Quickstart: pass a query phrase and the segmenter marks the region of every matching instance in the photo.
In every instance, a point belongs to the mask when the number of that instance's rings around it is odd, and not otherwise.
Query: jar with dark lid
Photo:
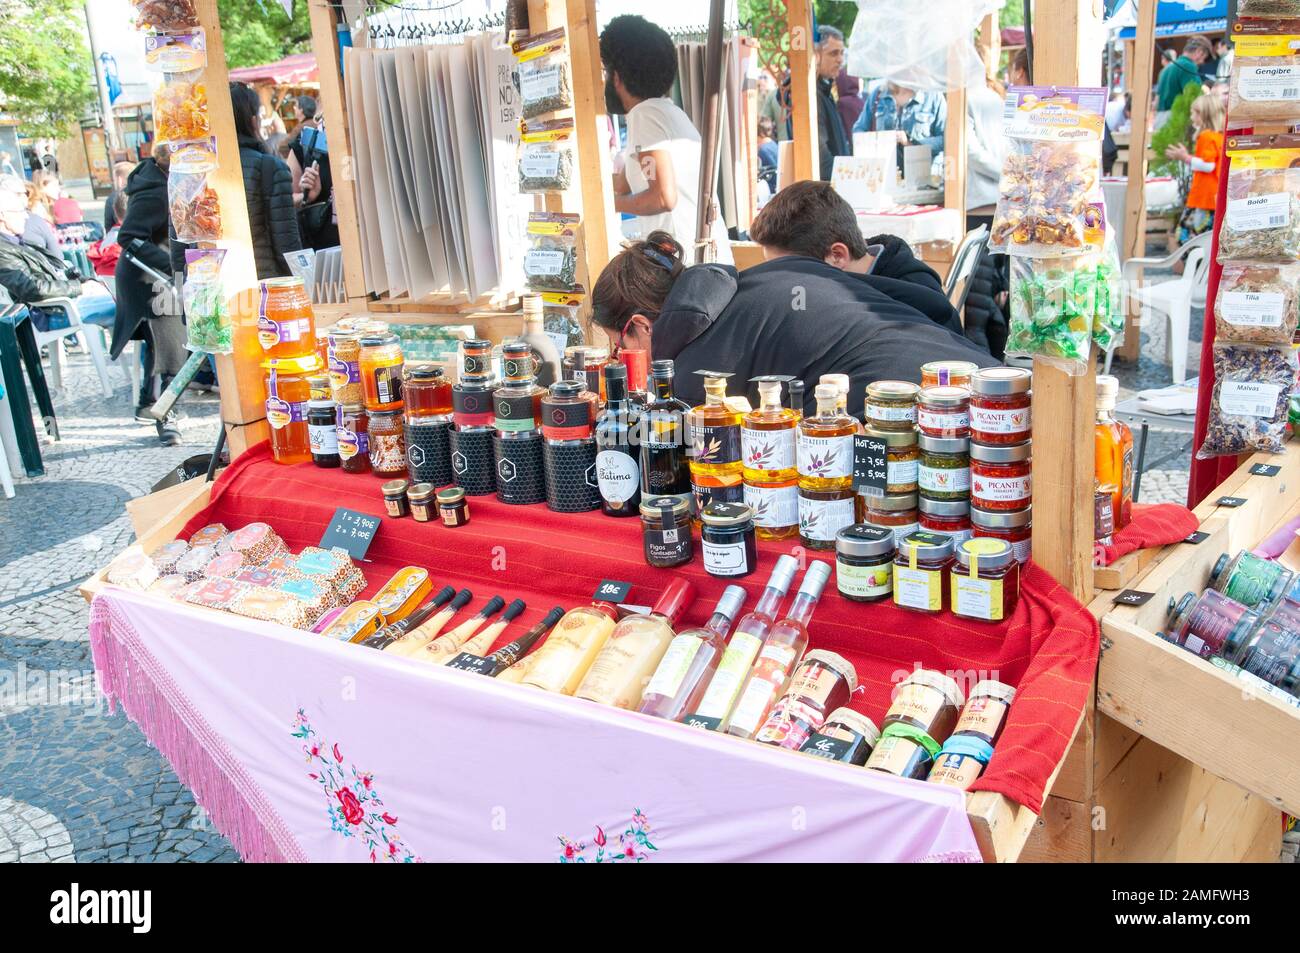
[[[867,426],[884,431],[910,431],[915,427],[917,418],[916,401],[920,388],[914,383],[904,381],[884,380],[867,384],[864,419]]]
[[[339,409],[337,431],[338,449],[342,471],[350,473],[367,473],[371,469],[369,453],[369,415],[361,403],[342,404]]]
[[[915,428],[904,431],[884,431],[868,426],[864,431],[865,435],[886,442],[887,473],[885,494],[915,493],[918,488],[918,477],[921,454],[918,443],[918,436]],[[875,488],[864,488],[861,492],[865,495],[880,495]]]
[[[445,375],[442,367],[426,362],[405,365],[403,391],[404,411],[408,421],[419,418],[438,417],[449,420],[452,413],[452,385]]]
[[[326,468],[337,468],[341,466],[337,430],[337,407],[333,400],[326,398],[309,400],[307,419],[312,460],[317,467]]]
[[[437,516],[437,505],[434,498],[434,487],[428,483],[418,483],[410,486],[406,492],[408,502],[411,515],[416,522],[429,522]]]
[[[450,527],[457,527],[462,526],[469,522],[470,515],[465,492],[461,487],[449,487],[439,491],[436,495],[438,512],[445,526]]]
[[[972,527],[970,515],[971,506],[966,500],[936,500],[922,496],[919,502],[919,518],[920,528],[926,531],[946,535],[953,539],[955,545],[959,545],[972,536]]]
[[[884,731],[894,724],[905,724],[917,729],[939,744],[947,740],[955,729],[965,698],[956,681],[942,672],[920,669],[911,673],[898,685],[882,725]]]
[[[1274,602],[1290,589],[1295,576],[1279,563],[1259,557],[1248,551],[1244,550],[1231,558],[1227,553],[1220,556],[1211,571],[1209,582],[1210,587],[1251,608]]]
[[[922,434],[919,438],[921,456],[918,479],[921,494],[932,499],[943,500],[963,500],[969,498],[971,475],[969,453],[970,441],[966,438],[945,438],[933,437]]]
[[[360,340],[359,363],[365,404],[370,412],[401,410],[402,404],[403,352],[397,335],[390,332],[376,334],[364,334]]]
[[[381,490],[384,498],[386,514],[390,517],[395,518],[405,517],[409,511],[407,492],[409,484],[406,479],[388,481],[382,485]]]
[[[857,497],[857,512],[858,522],[871,526],[889,529],[893,532],[896,546],[909,535],[919,529],[918,506],[918,495],[913,493],[879,496],[868,495],[859,493]]]
[[[949,606],[947,579],[947,572],[953,563],[954,542],[946,535],[917,531],[907,536],[897,550],[894,562],[894,603],[901,607],[932,614],[940,613]]]
[[[733,578],[749,575],[756,569],[757,561],[756,531],[751,507],[743,503],[716,501],[710,501],[701,512],[702,529],[701,534],[704,567],[710,575],[723,578]]]
[[[847,704],[858,685],[856,670],[852,663],[836,653],[823,650],[812,650],[807,652],[792,673],[788,688],[775,704],[753,737],[756,742],[797,750],[823,725],[831,712]]]
[[[1170,599],[1166,639],[1205,659],[1220,656],[1234,663],[1261,618],[1260,614],[1213,589],[1207,589],[1198,597],[1195,593],[1187,593],[1176,603]]]
[[[1293,622],[1284,617],[1277,616],[1266,619],[1258,626],[1242,649],[1236,663],[1246,672],[1296,697],[1300,697],[1300,631]]]
[[[950,438],[969,437],[970,431],[969,406],[970,394],[968,388],[956,386],[933,386],[923,388],[918,394],[917,417],[917,426],[920,432],[931,437]]]
[[[463,342],[461,347],[462,355],[462,376],[484,376],[490,378],[494,376],[494,369],[492,365],[492,354],[493,346],[491,341],[486,339],[471,339]]]
[[[391,477],[407,473],[407,464],[404,426],[400,409],[388,411],[371,411],[369,423],[369,441],[371,470],[376,476]]]
[[[1005,726],[1007,713],[1016,693],[1015,688],[999,681],[986,679],[976,683],[958,719],[953,736],[970,736],[978,738],[991,745],[995,745]]]
[[[892,592],[892,571],[895,548],[894,534],[891,529],[863,524],[856,524],[841,529],[836,536],[836,580],[838,591],[847,599],[857,602],[874,602],[889,597]]]
[[[1027,369],[1015,367],[994,367],[977,370],[971,377],[971,397],[970,401],[971,439],[984,443],[1021,443],[1032,436],[1031,411],[1031,393],[1032,375]]]
[[[871,719],[847,707],[843,707],[831,712],[824,725],[807,740],[799,750],[804,753],[823,758],[858,765],[865,765],[880,738],[880,731]]]
[[[662,496],[643,499],[640,507],[645,555],[648,565],[657,568],[670,568],[690,562],[693,555],[693,539],[689,500],[679,497]]]
[[[1022,566],[1030,559],[1032,538],[1031,508],[1027,507],[1021,510],[987,510],[972,505],[970,512],[972,536],[976,538],[1000,538],[1011,544],[1017,560]]]
[[[1010,617],[1018,601],[1019,583],[1019,565],[1010,544],[1004,540],[987,538],[965,540],[956,550],[956,562],[951,571],[951,607],[954,615],[985,621],[1000,621]]]
[[[972,440],[970,447],[971,473],[971,503],[987,510],[1018,510],[1030,506],[1032,499],[1032,441],[1014,444],[983,444]]]

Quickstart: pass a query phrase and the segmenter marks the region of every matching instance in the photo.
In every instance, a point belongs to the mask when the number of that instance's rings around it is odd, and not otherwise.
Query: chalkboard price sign
[[[342,546],[355,561],[364,559],[366,553],[382,522],[380,517],[340,507],[335,512],[319,544],[323,550]]]
[[[885,493],[888,482],[888,466],[886,442],[882,439],[857,434],[854,438],[854,453],[852,486],[855,491],[866,491],[875,490],[880,496]]]

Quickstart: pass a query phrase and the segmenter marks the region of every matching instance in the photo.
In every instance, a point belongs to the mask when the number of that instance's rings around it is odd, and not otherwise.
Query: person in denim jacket
[[[872,132],[897,130],[899,147],[910,145],[928,145],[935,156],[944,152],[944,138],[946,123],[946,98],[940,94],[915,91],[888,81],[876,83],[868,94],[862,111],[853,127],[853,132]]]

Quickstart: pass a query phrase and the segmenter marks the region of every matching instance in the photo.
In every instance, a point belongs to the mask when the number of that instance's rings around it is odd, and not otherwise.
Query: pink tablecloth
[[[392,659],[372,650],[112,588],[95,599],[91,611],[91,646],[103,689],[147,734],[246,860],[608,861],[979,861],[961,792],[782,751],[478,676]]]

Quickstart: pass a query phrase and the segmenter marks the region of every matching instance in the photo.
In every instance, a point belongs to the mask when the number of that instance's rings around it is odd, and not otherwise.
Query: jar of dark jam
[[[371,468],[369,453],[369,416],[362,403],[358,403],[342,404],[339,409],[337,430],[338,450],[342,471],[350,473],[369,473]]]
[[[847,599],[857,602],[875,602],[889,597],[892,592],[892,576],[895,547],[895,538],[892,529],[862,524],[856,524],[839,530],[836,539],[836,579],[838,591]]]
[[[953,736],[972,736],[992,745],[996,743],[1005,725],[1007,713],[1016,693],[1015,687],[995,680],[983,680],[975,684],[967,701],[961,712]]]
[[[743,503],[710,501],[701,512],[702,529],[701,533],[704,568],[711,575],[723,578],[731,578],[749,575],[756,569],[757,561],[756,531],[751,507]]]
[[[672,568],[690,562],[693,555],[693,539],[689,500],[679,497],[653,497],[643,500],[640,507],[645,555],[648,565],[657,568]]]
[[[897,687],[882,726],[885,731],[893,724],[908,725],[922,732],[939,744],[948,739],[955,729],[965,698],[955,679],[937,671],[918,669],[907,676]]]
[[[326,468],[339,468],[341,463],[338,450],[337,421],[337,406],[331,398],[309,400],[307,419],[312,460],[317,467]]]
[[[892,774],[899,777],[921,780],[928,776],[941,747],[931,737],[921,730],[905,724],[897,723],[885,727],[877,744],[866,763],[867,768]]]

